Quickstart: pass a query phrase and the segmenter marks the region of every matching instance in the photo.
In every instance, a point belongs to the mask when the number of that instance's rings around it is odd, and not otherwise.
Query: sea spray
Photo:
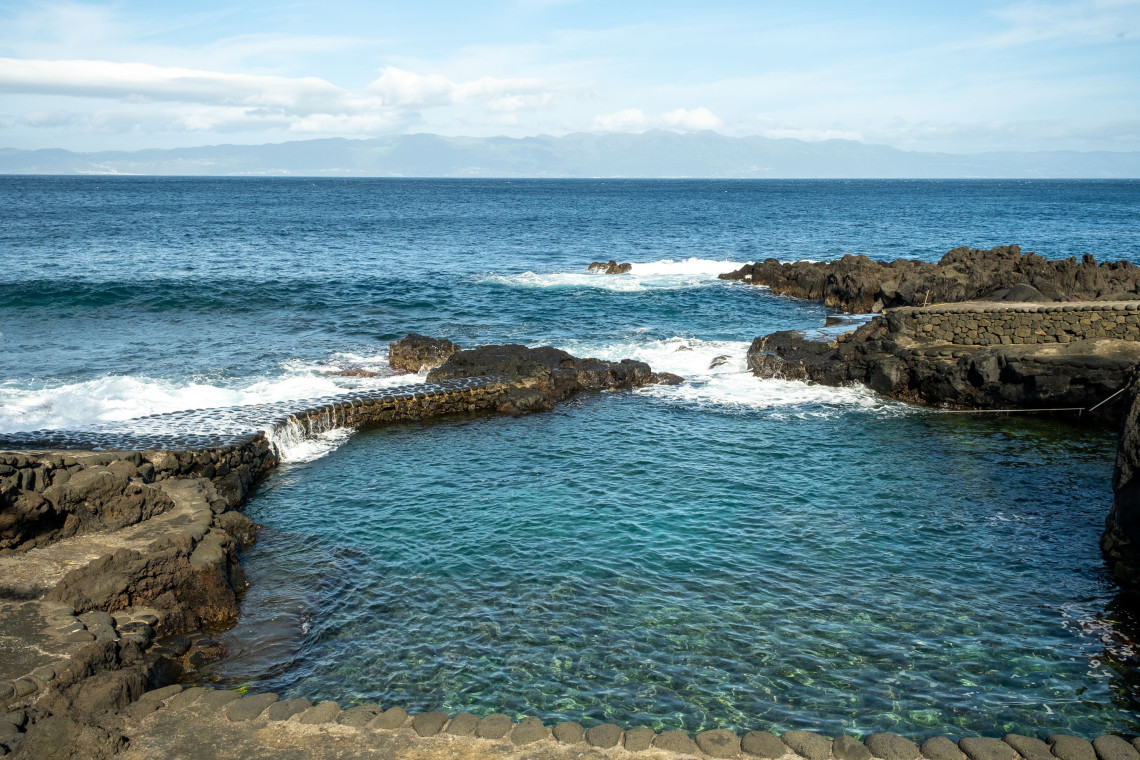
[[[373,390],[423,380],[421,375],[395,374],[387,368],[387,354],[376,356],[336,353],[324,362],[292,360],[281,363],[277,376],[237,378],[224,383],[170,380],[143,376],[108,375],[76,383],[43,381],[28,389],[11,382],[0,384],[0,433],[47,429],[91,430],[132,429],[131,420],[152,415],[195,409],[216,409],[215,422],[209,429],[188,431],[179,427],[150,431],[158,433],[196,432],[201,433],[238,432],[258,423],[249,413],[253,406],[334,396],[354,390]]]
[[[879,414],[907,414],[910,410],[905,405],[887,400],[862,386],[837,388],[783,380],[759,380],[746,368],[746,353],[750,344],[743,341],[704,340],[676,336],[663,340],[631,341],[586,341],[572,342],[559,346],[576,355],[601,357],[612,360],[631,359],[647,362],[655,371],[673,373],[685,378],[686,382],[677,386],[646,386],[637,393],[684,405],[715,406],[766,411],[775,414],[827,416],[853,411],[873,411]]]
[[[635,264],[628,274],[608,275],[585,271],[585,266],[581,271],[538,273],[531,271],[510,275],[491,274],[481,279],[482,283],[525,288],[590,288],[621,292],[637,292],[660,289],[691,289],[726,283],[717,279],[719,274],[736,270],[744,265],[740,262],[691,258],[682,260],[665,259]]]

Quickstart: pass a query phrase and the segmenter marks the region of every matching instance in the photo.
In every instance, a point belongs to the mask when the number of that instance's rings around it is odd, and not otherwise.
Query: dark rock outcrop
[[[127,745],[118,713],[140,697],[147,690],[173,682],[180,674],[180,667],[160,651],[145,651],[137,642],[105,640],[90,644],[74,654],[30,710],[31,722],[15,753],[15,757],[66,759],[71,760],[99,760],[114,756]]]
[[[588,267],[588,271],[611,275],[629,273],[632,269],[632,263],[619,263],[615,260],[611,260],[607,262],[594,261]]]
[[[65,602],[80,612],[91,610],[113,611],[144,605],[154,608],[160,614],[165,631],[186,631],[208,626],[232,625],[237,615],[237,592],[247,584],[236,554],[236,542],[232,536],[220,529],[210,528],[197,535],[190,532],[176,533],[157,540],[143,552],[123,549],[94,561],[85,567],[69,573],[44,597],[51,601]]]
[[[460,346],[446,339],[429,337],[415,333],[410,333],[404,338],[389,344],[389,363],[392,368],[415,373],[427,369],[432,369],[441,365],[453,354],[461,350]]]
[[[500,411],[520,412],[551,408],[553,404],[581,391],[634,388],[661,382],[663,378],[655,373],[646,363],[627,359],[619,362],[609,362],[592,358],[579,358],[554,347],[529,348],[519,344],[485,346],[455,353],[441,366],[428,373],[428,382],[495,375],[517,382],[519,386],[510,392]],[[676,385],[676,376],[666,375],[663,381]]]
[[[1106,529],[1101,538],[1101,548],[1111,570],[1119,581],[1134,586],[1140,585],[1140,372],[1132,378],[1123,396],[1125,411],[1118,446],[1113,478],[1113,502],[1106,520]]]
[[[117,461],[108,466],[96,466],[85,469],[54,469],[47,462],[34,469],[25,469],[19,483],[15,477],[0,479],[0,549],[26,550],[81,533],[102,530],[114,530],[134,524],[166,511],[174,504],[161,490],[142,482],[134,465],[128,461]]]
[[[724,279],[766,286],[776,293],[798,298],[823,301],[826,305],[856,313],[880,312],[883,308],[976,300],[1013,300],[1019,296],[1031,301],[1110,300],[1134,300],[1140,298],[1140,267],[1125,261],[1098,264],[1090,253],[1080,259],[1047,260],[1033,252],[1022,254],[1019,246],[1013,245],[984,250],[962,247],[951,250],[936,264],[914,260],[877,261],[861,255],[846,255],[837,261],[783,263],[771,258],[719,276]],[[1013,290],[1024,284],[1038,293],[1024,289]]]
[[[878,317],[834,344],[808,340],[800,332],[784,331],[757,338],[748,351],[748,367],[759,377],[807,381],[832,386],[861,384],[891,398],[918,403],[985,409],[1020,408],[1091,408],[1116,392],[1129,378],[1140,356],[1140,344],[1113,340],[1082,341],[1068,344],[1038,345],[961,346],[943,343],[926,344],[901,338],[890,330],[888,320]],[[1097,409],[1097,414],[1119,418],[1123,403],[1117,399]]]

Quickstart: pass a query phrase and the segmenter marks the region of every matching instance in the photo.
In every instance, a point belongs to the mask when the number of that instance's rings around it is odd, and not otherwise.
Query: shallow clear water
[[[694,729],[716,726],[933,733],[1139,730],[1135,604],[1106,577],[1097,544],[1110,499],[1113,431],[1047,420],[962,417],[885,402],[866,391],[757,380],[744,371],[744,350],[753,337],[777,329],[822,327],[828,310],[715,277],[757,257],[828,260],[844,253],[936,259],[952,246],[1016,243],[1044,255],[1140,260],[1140,182],[599,182],[88,179],[0,179],[0,431],[121,425],[144,413],[323,396],[338,389],[407,382],[385,371],[387,342],[410,331],[447,336],[467,345],[489,342],[551,343],[581,355],[639,359],[690,379],[684,386],[582,397],[548,414],[391,428],[313,442],[266,480],[246,509],[267,531],[244,560],[252,582],[239,626],[225,636],[232,654],[205,676],[308,697],[514,714]],[[585,274],[589,260],[634,260],[632,276]]]
[[[1102,569],[1096,542],[1108,502],[1110,435],[1083,428],[1064,431],[1033,421],[962,422],[960,418],[885,405],[806,402],[777,412],[693,405],[644,394],[605,394],[544,415],[401,427],[359,434],[330,456],[283,471],[267,482],[248,511],[270,531],[248,555],[254,584],[245,607],[256,612],[226,639],[235,650],[214,675],[296,696],[402,705],[409,709],[537,714],[548,720],[612,721],[691,730],[814,727],[825,732],[891,730],[911,735],[1068,729],[1085,735],[1137,727],[1131,689],[1131,648],[1106,646],[1100,637],[1114,592]]]

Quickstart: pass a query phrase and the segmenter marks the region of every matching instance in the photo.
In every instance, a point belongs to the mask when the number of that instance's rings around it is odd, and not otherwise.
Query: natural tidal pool
[[[695,730],[714,727],[998,735],[1005,730],[1137,731],[1136,616],[1105,572],[1097,543],[1109,505],[1115,431],[1023,417],[951,415],[884,402],[871,392],[756,380],[744,368],[750,341],[778,329],[818,330],[833,311],[716,276],[764,258],[827,261],[849,254],[937,261],[952,247],[1017,244],[1051,258],[1084,255],[1140,262],[1140,183],[1133,181],[690,181],[67,177],[3,177],[0,188],[0,433],[35,430],[134,430],[140,416],[191,409],[219,410],[206,428],[169,433],[225,433],[256,404],[288,403],[409,382],[387,369],[387,343],[414,331],[473,345],[507,342],[558,346],[578,356],[639,359],[689,379],[683,386],[583,397],[548,414],[395,427],[301,445],[262,484],[246,508],[267,530],[242,559],[252,582],[236,628],[225,635],[232,655],[201,676],[316,699],[486,712]],[[633,262],[631,274],[610,277],[586,272],[590,260]]]
[[[1109,504],[1114,434],[1099,428],[1038,419],[953,415],[884,402],[867,393],[747,378],[785,401],[775,407],[702,403],[674,388],[581,397],[552,412],[520,418],[468,419],[361,432],[323,458],[286,466],[266,479],[246,510],[267,529],[243,559],[252,583],[238,627],[224,636],[232,654],[205,675],[290,696],[483,714],[497,711],[560,720],[689,729],[812,728],[826,733],[892,731],[912,736],[1064,731],[1085,735],[1138,729],[1132,612],[1104,570],[1097,543]]]

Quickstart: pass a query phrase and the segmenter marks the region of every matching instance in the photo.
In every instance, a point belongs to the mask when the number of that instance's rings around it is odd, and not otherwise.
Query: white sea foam
[[[702,287],[720,282],[717,275],[739,269],[744,262],[704,259],[692,257],[683,260],[666,259],[642,263],[634,262],[631,272],[620,275],[608,275],[586,271],[584,265],[581,271],[545,273],[526,272],[513,275],[490,275],[480,281],[516,287],[535,288],[594,288],[620,292],[634,292],[655,289],[685,289]]]
[[[677,386],[649,386],[640,390],[642,394],[686,404],[765,410],[774,415],[829,416],[847,411],[872,410],[882,413],[903,413],[904,406],[886,400],[863,387],[838,388],[784,380],[759,380],[746,368],[746,353],[750,343],[743,341],[707,341],[674,337],[666,340],[635,342],[584,342],[560,347],[581,356],[597,356],[608,360],[633,359],[645,361],[657,372],[671,372],[685,378],[686,382]]]
[[[351,428],[334,428],[310,436],[283,434],[280,430],[269,436],[276,449],[281,462],[294,464],[311,462],[326,456],[348,440],[355,431]]]
[[[423,375],[394,375],[387,366],[387,355],[365,356],[350,354],[333,354],[328,360],[319,362],[286,361],[280,368],[280,374],[263,378],[247,378],[228,383],[165,380],[139,376],[109,375],[78,383],[49,383],[34,389],[21,388],[12,383],[0,384],[0,433],[43,429],[104,429],[111,424],[144,416],[191,409],[241,407],[256,404],[318,398],[354,390],[388,387],[422,381]],[[345,371],[375,373],[374,377],[342,375]]]

